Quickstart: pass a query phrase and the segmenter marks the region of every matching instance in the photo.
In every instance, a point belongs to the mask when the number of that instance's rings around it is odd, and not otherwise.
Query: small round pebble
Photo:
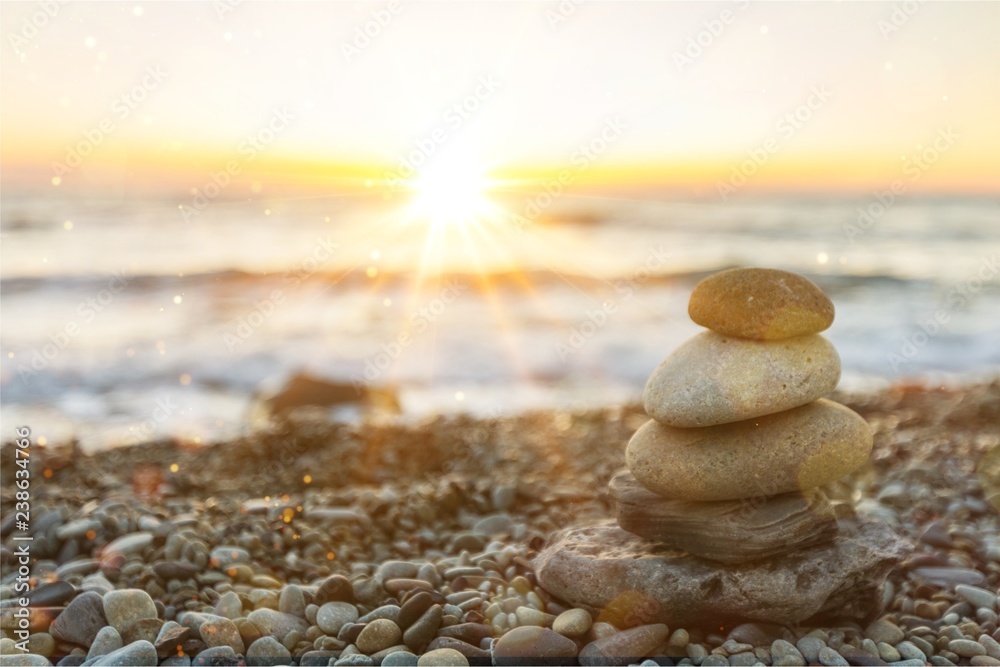
[[[155,665],[158,661],[155,647],[149,641],[137,641],[97,659],[101,666],[120,667],[135,665]]]
[[[139,620],[157,618],[157,612],[155,604],[152,598],[146,591],[138,589],[124,589],[108,592],[103,597],[103,608],[108,624],[115,628],[119,633],[123,633]]]
[[[420,656],[416,664],[420,667],[469,667],[469,660],[461,653],[455,649],[447,648],[440,648],[428,652]]]
[[[91,645],[87,654],[87,659],[109,654],[123,647],[124,644],[119,632],[109,625],[100,630]]]
[[[5,667],[9,666],[26,667],[48,667],[52,664],[47,657],[28,653],[18,653],[11,655],[0,655],[0,666]]]
[[[970,585],[960,584],[955,587],[955,591],[958,596],[978,608],[983,608],[992,610],[996,608],[997,604],[997,595],[985,589]]]
[[[819,652],[818,658],[820,663],[829,667],[849,667],[850,663],[834,649],[824,646]]]
[[[879,619],[870,624],[865,630],[865,636],[873,641],[877,643],[882,642],[888,644],[893,645],[905,639],[905,634],[900,628],[890,621],[883,619]]]
[[[896,662],[901,660],[902,658],[897,649],[893,646],[884,642],[878,642],[877,647],[879,656],[884,660],[888,662]]]
[[[687,655],[692,661],[701,660],[707,657],[709,653],[706,647],[698,643],[687,644],[686,651]]]
[[[961,657],[970,658],[977,656],[986,655],[986,651],[985,647],[975,641],[963,639],[958,639],[948,642],[948,650]]]
[[[547,628],[533,627],[519,627],[511,630],[499,638],[494,645],[494,665],[522,665],[528,659],[543,660],[549,662],[564,659],[576,658],[578,650],[575,642]]]
[[[781,660],[787,658],[801,663],[805,661],[801,652],[791,643],[783,639],[777,639],[772,642],[770,649],[772,656],[775,661]]]
[[[353,654],[341,658],[332,663],[337,667],[370,667],[375,664],[370,656],[359,654]]]
[[[353,604],[342,602],[328,602],[320,607],[316,614],[316,624],[324,633],[335,637],[343,626],[348,623],[352,623],[358,620],[359,616],[357,608]]]
[[[398,651],[389,654],[382,661],[382,667],[416,667],[418,664],[418,656],[408,651]]]
[[[252,643],[247,650],[246,655],[246,659],[248,667],[270,667],[280,665],[287,664],[291,657],[290,651],[274,638],[270,636],[259,638]]]
[[[193,658],[191,663],[193,667],[201,667],[229,665],[235,666],[240,665],[241,661],[236,652],[229,646],[215,646],[204,649]]]
[[[819,660],[820,651],[826,646],[824,641],[816,637],[807,636],[800,639],[796,642],[796,647],[808,662],[815,662]]]
[[[568,637],[578,637],[584,635],[590,629],[593,624],[593,620],[589,612],[583,609],[569,609],[558,616],[552,624],[552,629],[559,634]]]
[[[396,623],[387,619],[378,619],[366,625],[357,638],[355,644],[360,652],[367,654],[372,654],[400,643],[402,636],[402,632]]]
[[[759,340],[778,340],[822,331],[830,326],[834,317],[834,306],[828,297],[813,283],[801,275],[775,269],[755,268],[737,268],[716,273],[701,281],[692,292],[689,303],[689,315],[694,322],[724,334]]]

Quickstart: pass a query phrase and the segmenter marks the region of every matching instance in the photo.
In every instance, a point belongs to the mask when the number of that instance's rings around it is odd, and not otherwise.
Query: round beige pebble
[[[866,461],[872,449],[873,437],[867,422],[848,408],[832,401],[822,399],[791,410],[745,421],[695,429],[678,429],[650,420],[636,432],[627,446],[626,463],[637,480],[651,491],[667,498],[695,501],[731,500],[772,495],[813,488],[847,475]]]
[[[694,322],[725,335],[758,340],[776,340],[820,332],[828,328],[834,320],[834,306],[830,299],[812,282],[800,275],[776,269],[756,268],[737,268],[711,275],[700,282],[694,289],[689,302],[689,315]]]
[[[578,637],[587,633],[593,624],[593,620],[589,612],[583,609],[574,608],[566,611],[560,614],[553,623],[552,628],[555,632],[567,637]]]
[[[451,648],[441,648],[427,652],[420,656],[417,663],[418,667],[469,667],[468,659],[463,654],[456,650]]]
[[[401,643],[402,631],[396,623],[388,619],[377,619],[367,624],[358,636],[355,645],[362,653],[369,655]]]
[[[841,375],[841,361],[833,345],[822,336],[812,335],[767,342],[730,337],[709,331],[695,336],[676,349],[651,375],[644,390],[644,405],[648,415],[665,425],[684,428],[709,426],[739,421],[791,409],[808,403],[832,392],[836,387]]]

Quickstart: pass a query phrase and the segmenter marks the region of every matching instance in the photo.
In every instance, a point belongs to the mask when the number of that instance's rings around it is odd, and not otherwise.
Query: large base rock
[[[609,485],[616,502],[618,524],[626,530],[670,548],[682,550],[696,556],[726,563],[741,563],[762,558],[773,557],[832,540],[837,532],[837,515],[833,506],[819,490],[736,500],[708,502],[692,502],[663,498],[643,487],[629,471],[614,476]]]
[[[738,565],[725,565],[653,544],[611,523],[565,530],[557,534],[535,561],[537,580],[550,593],[573,605],[587,609],[620,628],[659,622],[678,628],[743,620],[792,624],[816,617],[853,618],[865,623],[881,613],[883,583],[891,568],[905,557],[910,549],[888,526],[853,518],[842,520],[836,540],[789,554]]]

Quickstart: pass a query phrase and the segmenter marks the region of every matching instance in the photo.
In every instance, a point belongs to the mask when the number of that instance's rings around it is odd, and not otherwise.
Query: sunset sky
[[[2,118],[4,187],[52,187],[56,162],[70,166],[56,181],[64,192],[85,181],[120,178],[139,187],[184,188],[235,161],[243,178],[259,182],[335,189],[376,183],[418,153],[432,153],[423,166],[446,163],[454,174],[470,171],[496,176],[533,177],[576,168],[583,180],[652,184],[697,194],[714,191],[744,159],[767,154],[754,171],[755,187],[849,191],[885,188],[938,140],[934,166],[920,172],[920,191],[994,192],[1000,175],[1000,39],[1000,3],[907,3],[861,3],[423,3],[211,3],[67,3],[41,22],[40,3],[3,3]],[[605,150],[583,161],[579,148],[594,141]],[[75,146],[90,153],[73,166]],[[374,37],[357,39],[367,24]]]

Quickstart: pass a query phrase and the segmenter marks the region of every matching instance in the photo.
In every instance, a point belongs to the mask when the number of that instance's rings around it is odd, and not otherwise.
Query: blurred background
[[[597,407],[637,400],[652,368],[698,328],[686,317],[689,291],[707,273],[737,265],[778,267],[806,274],[829,293],[838,311],[828,335],[842,354],[845,390],[867,391],[902,382],[965,383],[996,377],[1000,368],[1000,41],[1000,5],[987,3],[437,3],[433,2],[287,3],[221,1],[210,3],[2,3],[0,195],[1,412],[4,424],[29,423],[43,445],[76,439],[89,450],[169,436],[197,444],[224,439],[252,428],[262,397],[306,373],[340,417],[371,403],[372,388],[385,388],[399,420],[462,412],[499,417],[528,409]]]

